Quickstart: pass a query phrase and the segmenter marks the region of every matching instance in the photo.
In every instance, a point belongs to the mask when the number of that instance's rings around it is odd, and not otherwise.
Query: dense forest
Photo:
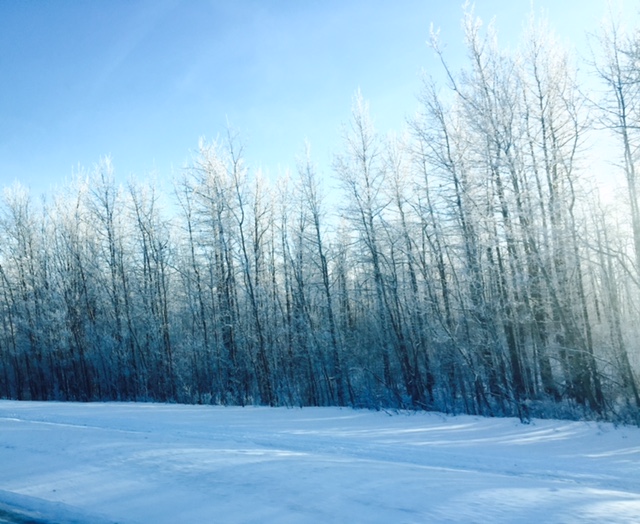
[[[581,85],[575,61],[544,24],[533,21],[517,50],[499,47],[495,33],[467,13],[464,22],[468,60],[461,71],[452,71],[435,35],[430,44],[441,59],[445,82],[425,80],[415,115],[400,134],[382,136],[374,129],[366,101],[358,93],[330,170],[319,172],[308,147],[293,171],[274,180],[247,166],[240,138],[231,131],[222,141],[201,142],[191,164],[181,171],[170,192],[160,192],[149,182],[116,183],[110,159],[104,160],[40,203],[18,184],[4,189],[0,210],[0,396],[14,399],[101,400],[151,400],[172,402],[306,406],[329,405],[421,409],[499,416],[585,417],[640,423],[639,373],[640,369],[640,180],[635,170],[640,148],[640,36],[611,23],[593,40],[594,60],[584,63],[597,90]],[[622,177],[614,205],[602,201],[594,183],[601,165]],[[608,140],[605,162],[593,161]],[[339,196],[328,189],[338,184]]]

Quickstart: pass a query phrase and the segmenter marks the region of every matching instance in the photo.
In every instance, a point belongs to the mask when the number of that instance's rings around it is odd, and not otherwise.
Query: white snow
[[[0,401],[0,522],[119,523],[406,523],[625,523],[640,522],[640,428],[615,427],[610,424],[543,420],[524,425],[515,420],[422,413],[387,413],[334,408],[302,408],[224,407],[126,403],[94,403],[90,404]]]

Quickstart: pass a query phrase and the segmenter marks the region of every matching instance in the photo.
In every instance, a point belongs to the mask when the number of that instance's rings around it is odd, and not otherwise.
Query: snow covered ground
[[[496,419],[428,413],[396,414],[333,408],[278,409],[254,407],[239,408],[156,404],[99,403],[85,404],[0,401],[0,522],[119,523],[420,523],[585,523],[640,523],[640,429],[632,427],[615,428],[608,424],[537,420],[526,426],[513,419]]]

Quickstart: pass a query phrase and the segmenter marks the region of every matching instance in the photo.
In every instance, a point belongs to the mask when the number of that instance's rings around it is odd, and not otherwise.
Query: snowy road
[[[608,424],[540,420],[526,426],[513,419],[492,419],[424,413],[391,415],[384,413],[332,408],[283,409],[186,406],[156,404],[73,404],[0,401],[0,520],[13,509],[26,510],[35,522],[94,523],[169,523],[182,522],[241,523],[288,522],[413,523],[640,522],[640,429],[616,428]]]

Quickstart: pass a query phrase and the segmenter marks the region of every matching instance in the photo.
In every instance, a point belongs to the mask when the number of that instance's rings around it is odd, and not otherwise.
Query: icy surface
[[[0,522],[121,523],[325,523],[329,522],[368,523],[589,523],[640,523],[640,429],[632,427],[615,428],[608,424],[536,420],[526,426],[513,419],[495,419],[427,413],[399,414],[332,408],[285,409],[106,403],[84,404],[0,401]]]

